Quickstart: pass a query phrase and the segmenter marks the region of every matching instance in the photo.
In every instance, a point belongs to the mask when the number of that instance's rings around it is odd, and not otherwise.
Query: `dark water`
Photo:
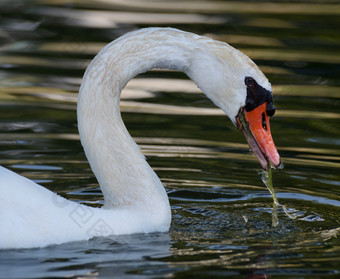
[[[102,238],[39,249],[0,251],[0,278],[97,277],[140,278],[220,278],[229,276],[235,278],[340,278],[340,77],[340,1],[197,1],[42,1],[0,1],[0,164],[21,174],[70,199],[96,206],[102,205],[102,196],[80,145],[76,121],[76,97],[83,73],[90,60],[104,45],[127,31],[150,26],[171,26],[226,41],[247,54],[259,65],[273,85],[277,113],[271,122],[272,133],[285,165],[285,169],[274,172],[274,185],[280,202],[299,217],[292,221],[279,209],[279,226],[271,228],[272,198],[261,181],[259,164],[250,153],[243,136],[221,112],[212,105],[181,72],[151,71],[130,82],[123,95],[122,106],[123,118],[132,135],[163,182],[168,192],[172,208],[173,222],[169,233]]]

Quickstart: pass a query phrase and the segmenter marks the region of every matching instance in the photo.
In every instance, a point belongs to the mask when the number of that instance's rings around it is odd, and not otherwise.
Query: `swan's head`
[[[268,162],[277,169],[281,165],[280,158],[271,135],[269,123],[269,117],[273,116],[275,112],[275,108],[273,103],[272,92],[267,90],[258,84],[254,78],[250,77],[246,77],[244,80],[246,87],[247,94],[246,99],[245,106],[241,107],[236,117],[237,126],[244,134],[251,149],[258,159],[263,169],[268,170]]]
[[[210,52],[197,55],[199,58],[192,61],[194,71],[190,73],[192,78],[209,98],[228,115],[231,120],[244,134],[250,147],[258,159],[263,169],[267,170],[270,163],[275,169],[281,166],[280,158],[272,138],[269,123],[269,118],[273,116],[275,112],[275,108],[273,102],[271,85],[268,80],[262,72],[251,59],[239,51],[224,43],[214,41],[210,45]]]

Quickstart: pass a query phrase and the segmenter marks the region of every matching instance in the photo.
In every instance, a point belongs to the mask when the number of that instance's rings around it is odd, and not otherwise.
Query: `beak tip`
[[[266,165],[269,165],[273,168],[276,169],[283,169],[284,167],[284,165],[280,159],[279,159],[277,163],[268,162],[268,164]],[[268,166],[267,167],[267,168],[263,170],[268,170],[268,167]]]
[[[284,165],[280,159],[279,164],[276,168],[279,169],[283,169],[284,167]]]
[[[281,161],[280,155],[279,154],[275,146],[272,146],[271,150],[266,150],[265,155],[268,161],[268,165],[275,169],[281,169],[283,165]]]

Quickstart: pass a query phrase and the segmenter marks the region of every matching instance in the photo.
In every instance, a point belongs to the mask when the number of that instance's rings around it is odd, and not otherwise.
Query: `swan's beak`
[[[258,159],[263,169],[266,170],[268,169],[268,162],[275,168],[280,167],[281,163],[279,155],[271,135],[269,122],[269,118],[266,111],[267,101],[257,107],[251,111],[246,111],[243,107],[236,118],[238,124],[238,128],[243,132],[251,149]]]

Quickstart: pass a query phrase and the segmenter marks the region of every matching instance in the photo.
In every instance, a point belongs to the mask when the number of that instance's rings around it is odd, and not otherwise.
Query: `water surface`
[[[271,225],[272,197],[261,181],[259,162],[251,154],[244,138],[221,111],[210,102],[184,74],[171,71],[153,71],[139,76],[130,82],[122,95],[121,110],[126,125],[166,187],[172,208],[173,221],[169,233],[101,238],[38,249],[0,251],[0,278],[104,277],[135,278],[171,277],[176,278],[215,278],[231,276],[235,278],[322,278],[338,278],[340,270],[340,173],[340,32],[340,6],[338,1],[269,1],[265,2],[243,1],[41,1],[1,1],[0,9],[0,164],[35,181],[69,199],[95,206],[102,206],[103,198],[80,145],[76,119],[76,97],[85,68],[97,52],[107,43],[128,31],[151,26],[170,26],[193,32],[227,42],[250,56],[260,67],[272,83],[277,112],[271,122],[272,134],[285,165],[284,169],[273,173],[274,185],[279,201],[299,217],[292,221],[279,209],[279,225],[273,229]]]

